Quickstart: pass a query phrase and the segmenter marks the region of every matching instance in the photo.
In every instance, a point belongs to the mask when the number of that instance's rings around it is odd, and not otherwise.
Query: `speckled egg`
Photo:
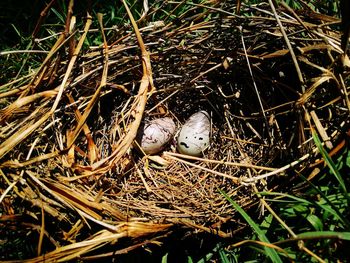
[[[154,154],[159,152],[164,149],[166,145],[173,137],[175,133],[176,127],[175,123],[172,119],[168,117],[161,118],[155,119],[145,123],[145,124],[141,129],[138,140],[141,147],[143,151],[147,154]]]
[[[200,111],[188,117],[190,118],[185,122],[180,131],[179,135],[177,139],[177,147],[180,153],[189,155],[194,156],[200,156],[203,152],[209,145],[210,141],[210,123],[211,123],[209,114],[205,111]]]

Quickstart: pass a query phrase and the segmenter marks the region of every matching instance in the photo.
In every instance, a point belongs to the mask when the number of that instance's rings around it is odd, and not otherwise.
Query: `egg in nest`
[[[147,154],[155,154],[159,152],[165,148],[165,147],[173,137],[175,133],[176,127],[175,123],[172,119],[168,117],[159,118],[146,122],[142,128],[138,136],[138,141],[143,151]]]
[[[194,156],[200,156],[207,147],[209,147],[210,139],[210,132],[211,122],[209,114],[205,111],[200,111],[188,117],[190,118],[185,122],[180,131],[179,135],[177,139],[177,147],[180,153],[189,155]]]

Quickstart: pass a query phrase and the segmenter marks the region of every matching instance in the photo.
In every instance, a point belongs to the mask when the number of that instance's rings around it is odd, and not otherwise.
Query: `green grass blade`
[[[65,24],[65,19],[61,13],[54,8],[51,8],[51,10],[57,17],[61,22],[63,24]]]
[[[348,193],[343,179],[330,156],[328,154],[322,145],[322,144],[318,136],[314,130],[312,133],[312,135],[316,145],[324,159],[326,163],[330,169],[331,172],[335,177],[338,181],[343,191],[346,195],[348,197],[347,193]]]
[[[323,231],[323,223],[321,219],[317,216],[313,214],[311,214],[306,216],[306,220],[311,224],[316,231]]]
[[[257,234],[260,241],[271,244],[270,243],[268,239],[260,228],[246,212],[234,201],[223,191],[219,189],[220,192],[232,205],[242,216]],[[277,252],[273,249],[268,247],[264,247],[264,249],[267,255],[271,260],[273,262],[282,262],[282,261]]]
[[[260,192],[261,195],[266,196],[279,196],[290,199],[286,201],[282,200],[277,200],[271,199],[268,201],[275,202],[286,202],[287,204],[291,204],[294,200],[294,202],[298,202],[307,207],[314,205],[318,206],[321,209],[331,214],[336,218],[341,221],[344,225],[348,226],[349,222],[341,213],[332,203],[332,202],[328,200],[326,196],[320,191],[319,191],[325,199],[325,202],[329,205],[323,204],[319,202],[311,202],[305,199],[301,198],[291,195],[283,193],[271,192]]]
[[[274,243],[276,245],[281,245],[281,244],[293,242],[301,240],[305,241],[308,240],[320,240],[322,239],[327,240],[336,239],[341,240],[350,241],[350,232],[345,232],[325,231],[311,231],[307,232],[304,232],[299,234],[292,238],[279,241]]]
[[[348,228],[350,228],[350,224],[349,220],[345,217],[343,215],[339,210],[320,189],[305,177],[301,174],[299,174],[300,179],[301,178],[311,186],[325,201],[328,205],[326,210],[331,213],[337,218],[342,221],[343,224]],[[325,207],[327,206],[325,205],[319,204],[320,206]]]
[[[167,263],[168,261],[168,253],[166,253],[162,258],[161,262],[163,263]]]
[[[199,260],[199,261],[196,262],[198,263],[204,263],[209,262],[210,259],[213,258],[214,255],[218,253],[219,249],[221,248],[221,244],[219,242],[214,248],[212,251],[212,252],[207,253],[204,257],[204,258]]]
[[[223,249],[220,249],[219,251],[220,259],[222,263],[229,263],[231,262],[228,258]]]
[[[337,239],[346,240],[350,241],[350,232],[343,232],[325,231],[309,231],[311,232],[307,232],[298,234],[296,238],[299,239],[321,239],[319,238],[326,239]]]
[[[18,36],[22,39],[23,37],[20,32],[15,25],[11,23],[11,25]]]

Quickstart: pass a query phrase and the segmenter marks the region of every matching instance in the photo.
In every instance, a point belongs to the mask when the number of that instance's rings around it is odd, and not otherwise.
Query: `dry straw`
[[[29,231],[37,233],[37,256],[25,262],[57,261],[62,262],[80,257],[92,259],[112,255],[98,249],[109,244],[119,244],[117,255],[148,244],[159,244],[159,239],[172,231],[176,225],[228,238],[245,226],[236,216],[235,211],[217,189],[223,190],[243,207],[248,208],[258,203],[257,190],[288,189],[299,171],[311,166],[310,175],[317,176],[317,166],[323,165],[311,138],[310,125],[317,130],[332,155],[344,148],[344,135],[348,126],[349,100],[348,73],[338,62],[340,55],[344,58],[340,44],[339,20],[311,11],[294,11],[284,5],[277,7],[271,5],[241,6],[241,13],[251,16],[235,15],[235,6],[214,1],[207,5],[186,4],[187,11],[175,19],[169,19],[184,3],[170,2],[158,9],[152,6],[146,8],[142,19],[136,23],[125,4],[132,27],[122,26],[107,37],[114,29],[104,28],[101,14],[94,18],[87,14],[84,30],[74,30],[73,1],[71,1],[65,32],[58,35],[57,40],[39,68],[35,72],[1,86],[0,173],[1,228],[4,233]],[[193,113],[203,108],[212,114],[213,122],[211,147],[199,158],[178,154],[172,144],[158,156],[143,156],[134,142],[141,121],[159,116],[170,116],[180,125]],[[87,36],[99,31],[91,28],[93,19],[98,19],[103,41],[103,46],[82,48]],[[149,22],[150,17],[162,12],[162,8],[168,10],[169,17],[161,21]],[[121,238],[129,238],[132,242],[124,248]],[[35,32],[40,30],[41,19]]]

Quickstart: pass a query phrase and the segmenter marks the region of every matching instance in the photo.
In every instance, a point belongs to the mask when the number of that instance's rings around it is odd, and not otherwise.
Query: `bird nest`
[[[149,22],[161,9],[152,9],[136,26],[126,25],[111,29],[91,30],[91,16],[86,21],[84,30],[61,35],[38,69],[29,75],[1,86],[0,170],[1,174],[1,228],[7,239],[1,253],[8,256],[13,246],[11,235],[24,240],[29,236],[38,241],[40,254],[30,262],[46,259],[63,261],[75,258],[125,237],[132,238],[134,247],[150,242],[178,225],[227,237],[245,226],[221,192],[224,192],[242,207],[247,208],[258,203],[256,192],[285,187],[295,176],[295,172],[321,163],[312,135],[321,137],[325,148],[336,149],[346,130],[349,113],[349,77],[338,62],[343,53],[340,45],[339,20],[307,9],[295,13],[286,7],[271,11],[269,5],[241,6],[241,13],[250,15],[234,15],[236,7],[225,4],[209,6],[187,5],[188,10],[175,19]],[[204,109],[211,114],[211,145],[200,158],[179,154],[173,141],[158,155],[144,155],[135,141],[137,131],[144,121],[164,116],[171,117],[179,129],[189,116]],[[106,32],[105,44],[101,46],[82,46],[86,38]],[[177,9],[173,3],[163,8]]]

